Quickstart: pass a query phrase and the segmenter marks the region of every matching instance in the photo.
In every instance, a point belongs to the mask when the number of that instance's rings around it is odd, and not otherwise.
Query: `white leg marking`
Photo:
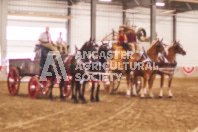
[[[147,88],[143,88],[141,91],[141,98],[144,98],[145,97],[144,92],[145,94],[145,89]]]
[[[149,96],[152,98],[154,98],[154,96],[152,92],[152,90],[149,91]]]
[[[144,94],[147,94],[147,90],[148,89],[144,88]]]
[[[131,94],[130,89],[127,89],[126,96],[130,96]]]
[[[137,96],[136,85],[134,83],[133,88],[133,95],[136,96]]]
[[[172,97],[173,95],[171,89],[169,89],[168,93],[169,97]]]
[[[163,89],[161,88],[160,90],[159,97],[163,97]]]

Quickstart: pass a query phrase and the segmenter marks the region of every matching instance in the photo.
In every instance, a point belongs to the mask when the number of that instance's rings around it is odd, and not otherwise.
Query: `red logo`
[[[2,66],[0,66],[0,73],[2,69]]]
[[[185,74],[189,75],[193,73],[195,69],[194,67],[183,67],[182,69]]]

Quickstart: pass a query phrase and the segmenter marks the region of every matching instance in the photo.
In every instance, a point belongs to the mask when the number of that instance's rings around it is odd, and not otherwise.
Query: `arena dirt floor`
[[[190,79],[173,79],[173,92],[174,96],[171,100],[167,95],[167,88],[165,88],[164,97],[163,99],[158,99],[159,85],[159,80],[155,81],[154,89],[153,90],[156,98],[152,99],[147,98],[142,100],[138,97],[126,97],[124,92],[126,87],[126,83],[122,83],[117,93],[110,95],[106,95],[101,89],[101,102],[97,103],[92,103],[88,100],[90,93],[89,91],[86,92],[87,104],[75,104],[69,99],[62,101],[59,98],[59,89],[55,88],[54,91],[54,95],[55,99],[52,101],[45,97],[35,100],[28,98],[27,83],[23,83],[20,88],[19,95],[14,97],[9,95],[6,82],[0,82],[0,132],[73,132],[113,132],[152,132],[156,131],[163,132],[198,132],[198,78]]]

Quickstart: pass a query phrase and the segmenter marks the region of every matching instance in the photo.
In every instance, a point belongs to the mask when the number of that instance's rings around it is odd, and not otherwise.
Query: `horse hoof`
[[[159,96],[160,99],[164,98],[162,97],[164,96]]]
[[[48,97],[50,98],[48,99],[53,100],[53,97],[51,96]]]
[[[132,96],[131,95],[126,94],[127,99],[128,98]]]
[[[73,103],[77,104],[78,102],[79,104],[78,100],[73,100]]]
[[[145,99],[145,96],[142,96],[139,98],[144,99]]]
[[[173,98],[173,96],[169,96],[169,98]]]
[[[82,104],[86,104],[88,102],[86,100],[82,100],[81,102]]]
[[[59,98],[62,100],[60,101],[64,101],[67,100],[63,97]]]
[[[154,99],[154,96],[151,96],[148,98],[153,99]]]
[[[76,98],[72,98],[73,103],[78,103],[78,100]]]
[[[133,94],[133,97],[137,97],[137,94]]]
[[[95,102],[95,100],[94,99],[90,99],[91,102]]]
[[[142,93],[140,96],[141,99],[144,99],[145,97],[144,93],[143,95]]]
[[[100,102],[100,101],[99,97],[97,100],[96,98],[96,102]]]

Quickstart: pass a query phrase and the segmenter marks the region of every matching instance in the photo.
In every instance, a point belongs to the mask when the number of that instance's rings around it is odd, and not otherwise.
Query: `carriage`
[[[37,98],[41,95],[42,96],[48,95],[49,91],[49,88],[51,84],[51,77],[47,78],[47,81],[40,81],[41,69],[40,62],[41,64],[41,58],[40,54],[41,50],[40,49],[38,53],[37,51],[34,60],[28,59],[30,58],[24,59],[9,59],[9,71],[7,79],[8,90],[10,94],[14,96],[17,95],[20,87],[20,83],[21,83],[23,78],[25,77],[29,77],[30,78],[28,84],[28,91],[29,95],[32,99],[36,99]],[[70,95],[71,79],[70,77],[66,77],[68,78],[67,81],[64,82],[65,84],[62,88],[63,97],[66,98]],[[60,83],[58,82],[60,81],[56,80],[56,84]],[[39,45],[35,46],[38,47]]]

